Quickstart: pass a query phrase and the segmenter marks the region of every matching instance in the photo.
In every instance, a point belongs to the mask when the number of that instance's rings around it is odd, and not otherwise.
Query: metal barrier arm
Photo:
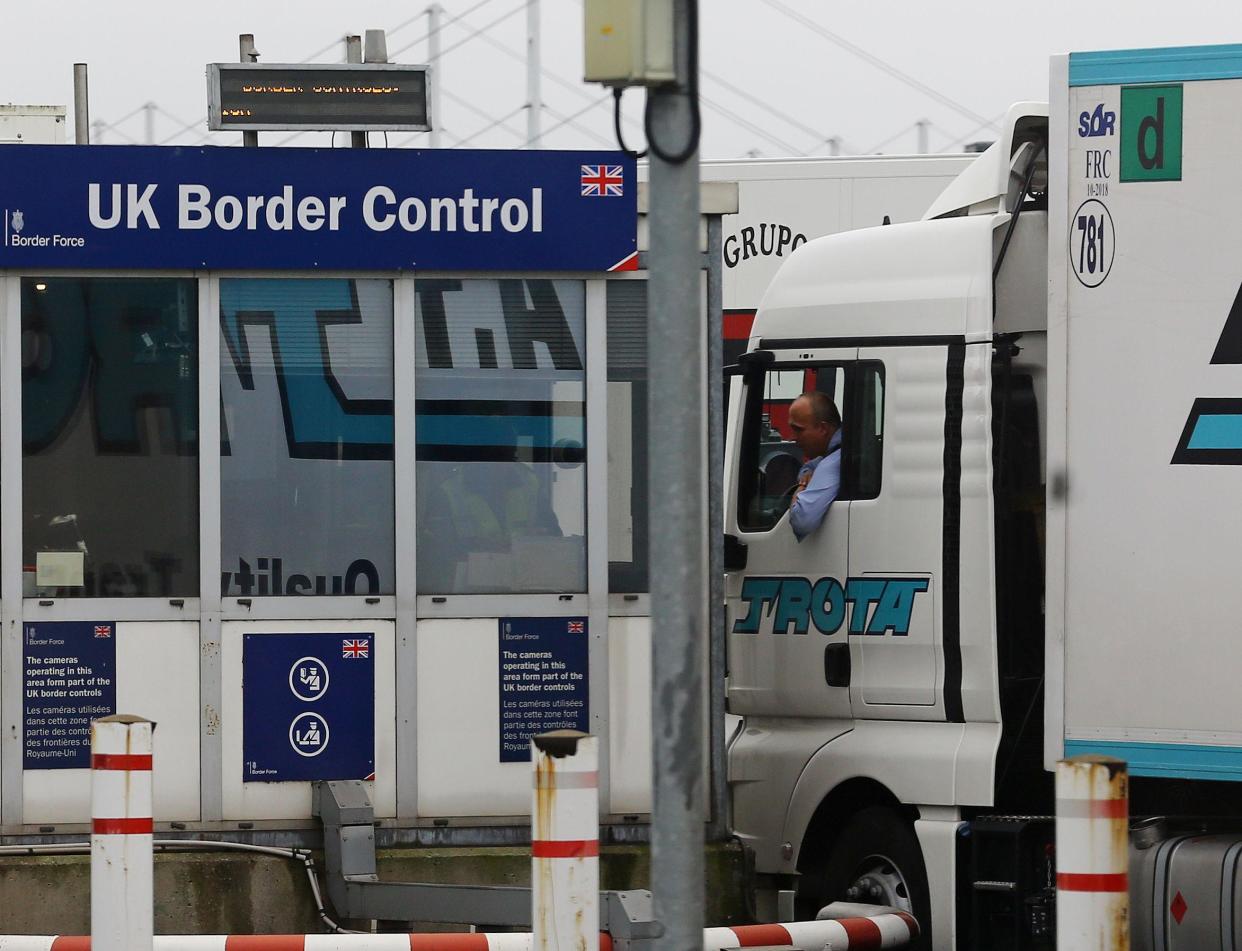
[[[312,811],[323,823],[326,891],[339,917],[365,920],[430,921],[499,926],[532,926],[531,891],[528,887],[392,882],[381,881],[377,874],[373,809],[363,783],[355,781],[320,781],[312,783]],[[601,928],[620,940],[645,940],[658,936],[652,917],[651,894],[645,890],[601,892]]]
[[[416,920],[508,926],[531,926],[530,888],[519,887],[396,882],[381,882],[377,873],[372,805],[361,781],[319,781],[312,783],[312,812],[323,822],[326,889],[338,916],[354,919],[408,921]]]

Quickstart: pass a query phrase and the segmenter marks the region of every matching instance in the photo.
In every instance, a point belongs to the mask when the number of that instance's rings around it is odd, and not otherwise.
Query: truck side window
[[[845,428],[843,444],[843,483],[841,497],[855,500],[874,499],[880,495],[883,451],[884,377],[882,364],[871,360],[854,365],[848,400],[850,413],[846,416],[846,407],[841,407]]]
[[[817,390],[831,395],[838,408],[843,422],[841,499],[872,499],[880,494],[882,463],[884,392],[883,365],[872,360],[858,363],[773,367],[747,385],[739,472],[738,523],[742,530],[752,532],[768,531],[778,524],[788,509],[804,459],[789,427],[789,407],[800,394]]]

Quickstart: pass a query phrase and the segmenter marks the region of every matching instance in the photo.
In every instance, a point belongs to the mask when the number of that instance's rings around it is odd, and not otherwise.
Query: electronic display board
[[[390,64],[216,64],[208,64],[209,129],[216,130],[295,130],[428,131],[431,127],[427,92],[428,68],[424,65]]]

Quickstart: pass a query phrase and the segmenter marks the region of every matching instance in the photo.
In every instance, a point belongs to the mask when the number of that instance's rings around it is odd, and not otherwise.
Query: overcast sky
[[[963,142],[990,138],[986,124],[1021,99],[1046,99],[1048,56],[1074,50],[1242,42],[1242,4],[1212,0],[1016,3],[1011,0],[961,0],[939,3],[886,0],[700,0],[704,159],[829,153],[834,137],[843,152],[909,153],[917,150],[916,122],[927,119],[929,151],[956,150]],[[90,64],[91,113],[105,143],[148,140],[146,102],[154,102],[153,135],[155,143],[235,144],[237,134],[206,132],[205,63],[237,61],[239,32],[254,33],[262,62],[342,61],[342,35],[385,28],[393,62],[428,62],[426,4],[377,0],[255,0],[194,3],[142,0],[64,0],[23,4],[6,0],[0,13],[6,43],[0,63],[0,102],[72,105],[72,63]],[[441,63],[443,144],[487,148],[516,148],[526,143],[526,0],[444,0]],[[613,147],[611,99],[603,88],[582,83],[582,0],[541,0],[545,148]],[[641,89],[625,93],[627,146],[641,148]],[[317,135],[262,134],[261,144],[329,144]],[[425,145],[426,136],[392,133],[388,144]]]

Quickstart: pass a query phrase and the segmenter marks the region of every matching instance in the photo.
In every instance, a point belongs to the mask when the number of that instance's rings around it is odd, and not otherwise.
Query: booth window
[[[197,293],[193,279],[24,278],[21,283],[23,469],[23,591],[26,596],[63,597],[196,596],[199,588]]]
[[[832,397],[842,417],[841,500],[873,499],[880,494],[882,469],[884,375],[882,365],[874,360],[854,363],[775,367],[748,382],[738,479],[738,524],[743,531],[756,532],[772,530],[788,510],[804,458],[789,427],[789,410],[797,396],[818,390]]]
[[[585,499],[585,288],[581,281],[534,279],[425,279],[416,281],[417,357],[416,448],[417,510],[417,587],[421,594],[579,592],[586,588]]]
[[[393,286],[389,280],[285,279],[225,279],[220,282],[221,455],[221,589],[223,596],[392,594],[395,590],[393,428]]]
[[[616,593],[639,593],[648,591],[648,477],[645,448],[648,440],[648,415],[647,282],[616,280],[607,283],[608,529],[609,591]]]

